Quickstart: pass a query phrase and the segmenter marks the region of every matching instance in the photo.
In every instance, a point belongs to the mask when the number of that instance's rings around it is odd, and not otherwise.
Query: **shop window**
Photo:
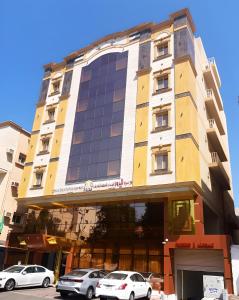
[[[15,224],[21,224],[21,220],[22,216],[15,213],[14,214],[12,218],[12,222]]]

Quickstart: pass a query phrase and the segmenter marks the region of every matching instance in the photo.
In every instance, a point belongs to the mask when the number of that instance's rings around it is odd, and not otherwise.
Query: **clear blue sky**
[[[0,0],[0,57],[1,61],[0,84],[1,88],[0,101],[0,121],[11,120],[31,131],[36,102],[38,98],[43,71],[42,65],[53,61],[58,62],[70,53],[110,33],[126,29],[143,22],[153,21],[159,22],[168,18],[169,14],[187,6],[192,14],[198,34],[202,37],[208,57],[215,56],[222,81],[222,86],[221,90],[228,122],[228,127],[235,199],[238,207],[239,199],[239,174],[238,170],[239,142],[239,105],[237,101],[239,90],[238,72],[239,68],[239,37],[238,33],[239,25],[238,17],[239,7],[239,0],[226,1],[220,0],[166,0],[77,0]]]

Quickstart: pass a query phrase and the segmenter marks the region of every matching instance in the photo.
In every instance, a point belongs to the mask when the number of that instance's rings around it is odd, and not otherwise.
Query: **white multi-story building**
[[[22,175],[28,147],[28,143],[30,138],[30,133],[25,130],[18,125],[10,121],[0,123],[0,243],[1,247],[0,250],[0,267],[2,267],[4,256],[4,250],[7,245],[7,238],[8,234],[13,228],[17,229],[17,226],[21,225],[23,215],[22,212],[17,209],[17,203],[16,198],[18,195],[18,188]]]

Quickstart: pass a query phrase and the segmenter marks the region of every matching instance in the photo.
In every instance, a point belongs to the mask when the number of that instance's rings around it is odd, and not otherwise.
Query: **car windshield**
[[[111,273],[109,274],[104,278],[108,279],[121,280],[122,280],[126,279],[127,275],[128,274],[120,273]]]
[[[87,274],[89,272],[86,271],[78,270],[75,270],[71,271],[72,272],[66,274],[66,275],[73,276],[81,277]]]
[[[8,268],[4,270],[2,271],[4,272],[15,273],[19,273],[26,267],[17,266],[13,266]]]

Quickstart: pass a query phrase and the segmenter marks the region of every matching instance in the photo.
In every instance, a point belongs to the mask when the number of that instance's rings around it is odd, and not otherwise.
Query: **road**
[[[49,299],[62,299],[59,294],[60,293],[57,293],[54,287],[50,287],[45,289],[43,288],[31,288],[17,289],[11,292],[7,292],[3,291],[0,292],[0,300],[30,300]],[[72,300],[77,298],[74,297],[70,297],[73,299]]]
[[[38,288],[27,288],[17,289],[11,292],[0,291],[0,300],[40,300],[53,299],[57,300],[57,299],[61,300],[62,299],[59,293],[56,292],[55,287],[44,288],[40,288],[36,287]],[[67,298],[67,300],[77,300],[75,299],[81,300],[85,300],[85,298],[81,296],[72,296]],[[159,296],[152,295],[151,300],[160,300]],[[94,298],[94,300],[99,300],[99,298]]]

